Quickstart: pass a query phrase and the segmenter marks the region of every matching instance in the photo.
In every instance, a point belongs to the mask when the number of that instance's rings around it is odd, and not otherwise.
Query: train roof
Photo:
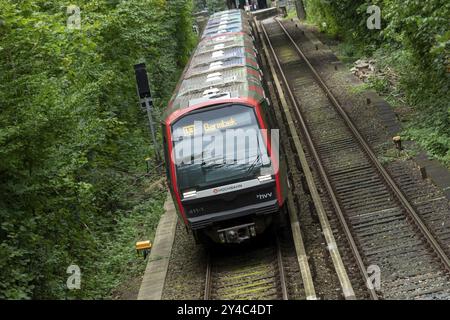
[[[216,88],[221,88],[231,84],[242,83],[248,81],[261,81],[261,73],[252,68],[244,66],[246,67],[238,67],[222,71],[219,71],[206,74],[197,75],[188,79],[185,79],[178,90],[178,97],[183,96],[197,92],[203,92],[209,88],[213,87]]]
[[[240,66],[250,66],[255,69],[259,69],[256,53],[256,48],[254,47],[253,38],[241,32],[237,33],[228,33],[224,35],[211,38],[206,38],[201,40],[190,62],[184,75],[185,78],[189,78],[195,75],[233,68]]]
[[[248,20],[246,16],[242,16],[244,15],[237,13],[239,14],[233,14],[215,17],[211,17],[208,21],[206,25],[206,26],[210,27],[217,24],[221,24],[226,22]]]
[[[195,67],[187,69],[184,76],[185,78],[189,78],[198,74],[202,74],[207,73],[221,71],[238,67],[242,67],[246,66],[251,67],[259,71],[259,66],[257,60],[251,57],[247,56],[243,56],[237,57],[236,56],[210,63],[209,65],[205,64],[199,65]]]
[[[235,22],[239,22],[243,21],[247,23],[248,23],[249,20],[246,14],[242,12],[238,11],[239,12],[228,14],[226,14],[218,16],[212,16],[208,21],[206,27],[210,27],[226,23]]]
[[[228,33],[233,32],[244,32],[248,34],[252,34],[252,30],[250,26],[251,25],[247,25],[240,22],[235,22],[237,23],[229,23],[208,28],[205,28],[202,38],[214,36],[220,34]]]
[[[200,91],[182,96],[178,96],[174,99],[164,115],[165,120],[174,113],[181,110],[202,104],[209,105],[214,105],[221,101],[232,99],[236,101],[242,101],[243,103],[249,99],[256,101],[260,101],[265,98],[263,89],[260,81],[258,81],[254,78],[250,78],[243,82],[237,82],[229,83],[219,88],[215,87],[209,88],[203,91]]]
[[[216,14],[211,17],[209,22],[214,21],[213,25],[206,34],[212,36],[203,37],[185,69],[170,102],[163,115],[164,122],[169,118],[173,119],[173,114],[187,108],[202,104],[213,105],[217,102],[231,99],[246,101],[250,99],[260,101],[265,98],[261,80],[261,76],[250,27],[244,12],[240,10],[232,10]],[[217,24],[217,20],[222,20],[223,16],[231,23]],[[229,32],[217,31],[220,30],[233,30]],[[237,23],[235,17],[239,18],[241,22]]]
[[[245,32],[249,34],[252,32],[248,17],[243,11],[237,10],[236,12],[227,14],[223,14],[216,16],[212,16],[209,20],[207,24],[203,33],[202,38],[211,37],[220,34],[232,32]]]
[[[220,49],[215,51],[198,54],[192,59],[191,63],[191,67],[194,68],[201,65],[209,65],[214,62],[227,60],[236,57],[242,57],[247,56],[251,58],[256,59],[256,50],[252,47],[232,47],[230,48]]]
[[[241,32],[236,34],[219,35],[211,38],[207,38],[200,42],[196,50],[196,54],[200,54],[234,47],[248,47],[253,46],[253,38],[245,33]]]
[[[246,13],[242,10],[238,9],[230,9],[232,10],[227,10],[221,11],[214,13],[210,16],[210,19],[213,19],[219,17],[219,18],[224,16],[239,15],[245,14]]]

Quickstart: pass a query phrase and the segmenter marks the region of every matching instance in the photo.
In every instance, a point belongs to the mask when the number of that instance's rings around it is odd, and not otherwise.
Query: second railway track
[[[282,79],[291,101],[292,110],[301,125],[301,132],[308,146],[310,155],[317,167],[329,198],[336,214],[332,219],[339,220],[352,248],[353,254],[358,263],[363,278],[368,279],[367,267],[374,266],[380,270],[381,286],[370,291],[373,298],[400,299],[415,299],[450,298],[449,261],[444,248],[430,231],[378,160],[341,107],[339,102],[327,87],[313,65],[321,61],[309,60],[297,45],[281,22],[276,19],[263,24],[263,30]]]

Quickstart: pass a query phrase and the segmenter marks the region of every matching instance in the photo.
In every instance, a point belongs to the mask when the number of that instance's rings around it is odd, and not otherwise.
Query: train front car
[[[196,239],[203,242],[209,239],[222,243],[239,243],[260,234],[272,224],[273,220],[282,215],[287,192],[287,182],[285,165],[278,149],[278,135],[272,131],[274,116],[270,105],[265,96],[258,65],[252,62],[257,60],[253,43],[245,32],[234,29],[232,33],[224,33],[222,41],[212,40],[217,34],[204,38],[200,43],[166,111],[163,129],[167,172],[169,185],[176,208],[187,227],[191,229]],[[251,59],[252,63],[237,63],[210,69],[211,64],[237,58]],[[232,15],[241,17],[242,24],[246,23],[240,11],[234,9]],[[201,72],[194,72],[202,65],[208,66]]]

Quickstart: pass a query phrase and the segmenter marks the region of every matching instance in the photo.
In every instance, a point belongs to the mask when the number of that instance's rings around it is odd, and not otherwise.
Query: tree
[[[148,136],[145,116],[138,107],[133,70],[134,63],[146,62],[150,72],[155,108],[163,108],[168,101],[180,72],[194,45],[191,22],[192,2],[187,0],[76,1],[81,8],[81,29],[68,29],[67,24],[66,1],[26,0],[18,2],[0,0],[0,226],[0,298],[95,298],[106,297],[123,271],[120,261],[102,256],[99,249],[109,244],[118,232],[117,223],[131,211],[130,194],[136,193],[135,181],[145,170],[143,159],[153,153]],[[80,265],[82,272],[82,290],[68,291],[66,287],[67,267],[73,264]],[[103,265],[98,262],[109,258],[108,265],[112,280],[108,282],[98,276]]]

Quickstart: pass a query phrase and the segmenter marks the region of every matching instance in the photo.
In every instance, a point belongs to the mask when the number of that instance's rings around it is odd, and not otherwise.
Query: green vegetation
[[[295,9],[296,8],[290,8],[287,10],[287,14],[285,18],[283,19],[287,20],[290,20],[297,17],[297,13]]]
[[[450,11],[450,2],[443,0],[417,1],[413,0],[376,0],[372,1],[358,0],[326,1],[308,0],[305,3],[308,21],[314,23],[322,30],[342,41],[341,52],[346,61],[351,61],[353,57],[374,57],[384,76],[372,78],[370,83],[373,88],[388,96],[388,101],[395,106],[412,109],[403,134],[416,141],[432,155],[444,162],[450,167],[450,106],[448,98],[449,85],[450,41],[449,21]],[[381,29],[368,30],[366,23],[370,14],[366,13],[367,6],[374,4],[381,8]]]
[[[95,0],[73,1],[81,10],[81,29],[68,29],[67,1],[26,0],[22,1],[0,0],[0,290],[0,298],[107,298],[121,282],[138,273],[144,262],[135,257],[134,241],[151,237],[161,211],[165,195],[164,180],[155,187],[153,180],[162,176],[151,167],[153,174],[147,175],[144,158],[155,155],[150,143],[145,113],[140,110],[136,95],[133,65],[144,61],[147,65],[156,109],[164,108],[194,44],[191,19],[192,0]],[[81,290],[66,289],[67,266],[77,264],[81,270]]]

